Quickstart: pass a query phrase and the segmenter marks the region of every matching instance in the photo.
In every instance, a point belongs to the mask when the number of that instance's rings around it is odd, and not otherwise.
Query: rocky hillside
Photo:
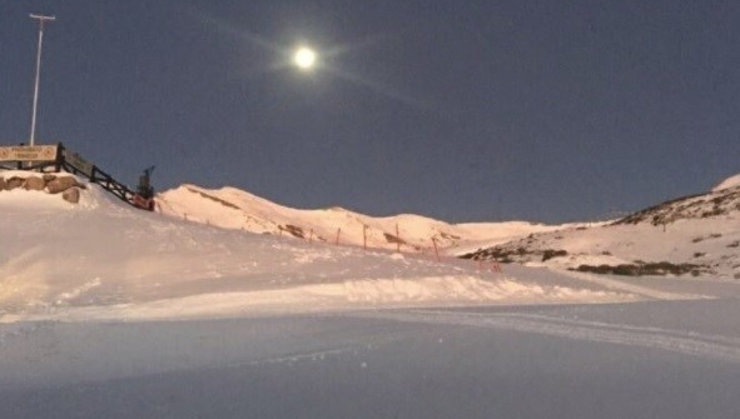
[[[671,200],[635,213],[617,221],[615,224],[628,224],[649,223],[653,225],[664,225],[673,223],[679,220],[707,218],[725,215],[740,211],[740,184],[725,188],[717,189],[705,194],[695,195]]]
[[[710,276],[728,279],[740,279],[740,183],[725,181],[718,187],[707,193],[665,202],[630,215],[611,224],[589,228],[584,226],[553,232],[531,234],[527,237],[468,253],[461,257],[476,259],[495,259],[505,263],[513,262],[531,265],[545,265],[557,268],[596,273],[639,276],[646,275],[679,275]]]

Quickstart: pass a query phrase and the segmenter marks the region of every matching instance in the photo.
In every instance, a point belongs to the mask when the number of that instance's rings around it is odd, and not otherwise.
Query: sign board
[[[63,151],[65,160],[68,164],[75,168],[87,176],[87,177],[92,178],[93,174],[93,164],[88,162],[77,153],[64,149]]]
[[[44,145],[42,146],[4,146],[0,147],[0,161],[56,161],[58,145]]]

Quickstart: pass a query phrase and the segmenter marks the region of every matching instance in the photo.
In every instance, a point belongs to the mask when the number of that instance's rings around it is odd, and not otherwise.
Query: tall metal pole
[[[40,74],[42,48],[44,25],[45,21],[54,21],[56,16],[47,16],[34,14],[30,14],[31,19],[39,19],[39,33],[37,51],[36,71],[35,78],[34,92],[32,113],[31,128],[29,142],[30,147],[35,145],[35,134],[38,98]]]

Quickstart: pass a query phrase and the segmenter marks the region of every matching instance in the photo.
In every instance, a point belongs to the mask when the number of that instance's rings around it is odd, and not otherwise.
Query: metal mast
[[[39,33],[37,51],[36,69],[34,91],[31,127],[29,142],[30,147],[35,145],[35,134],[37,110],[38,100],[41,58],[44,27],[45,22],[55,20],[55,16],[47,16],[35,14],[30,14],[31,19],[38,19],[39,23]]]

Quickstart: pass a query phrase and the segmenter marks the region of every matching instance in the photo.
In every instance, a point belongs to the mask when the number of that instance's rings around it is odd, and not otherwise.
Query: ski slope
[[[735,323],[740,311],[738,287],[734,284],[734,296],[716,300],[655,302],[606,305],[480,307],[386,310],[223,319],[195,319],[165,322],[61,322],[49,321],[0,324],[0,416],[18,418],[53,417],[57,418],[266,417],[359,417],[447,418],[451,417],[604,418],[644,417],[663,418],[736,418],[740,412],[736,389],[740,384],[740,332]]]
[[[75,205],[41,191],[0,191],[0,340],[0,417],[16,418],[361,417],[445,418],[449,417],[608,418],[638,417],[673,418],[737,418],[740,414],[736,391],[740,383],[739,282],[715,277],[627,278],[561,270],[563,265],[535,262],[503,266],[503,273],[491,271],[492,264],[442,256],[439,261],[428,252],[396,253],[393,248],[364,250],[355,242],[342,243],[247,231],[237,224],[226,230],[211,221],[166,212],[148,213],[125,206],[90,184]],[[594,244],[624,247],[642,255],[663,251],[636,244],[635,226],[574,226],[529,238],[569,243],[569,250],[593,253]],[[724,228],[722,236],[689,243],[708,246],[730,238],[725,218],[715,226],[678,222],[665,231],[653,225],[638,226],[657,248],[689,246],[679,238],[710,237],[715,228]],[[415,218],[420,240],[432,230],[441,235],[444,226]],[[219,214],[224,204],[211,209],[202,196],[186,204],[189,212],[203,204],[202,214]],[[281,217],[267,213],[264,218],[294,225],[305,213],[286,213]],[[518,236],[520,226],[511,223],[511,231],[495,225],[496,234]],[[386,224],[375,219],[378,231],[395,225],[397,218]],[[481,243],[497,238],[479,231]]]
[[[43,192],[18,189],[0,192],[0,236],[14,239],[0,242],[0,313],[3,322],[22,319],[160,319],[208,316],[234,316],[258,313],[304,312],[434,305],[553,303],[629,301],[642,298],[629,291],[595,286],[566,275],[546,274],[534,270],[513,275],[491,271],[491,267],[448,257],[438,262],[433,254],[399,253],[287,236],[259,234],[183,220],[166,214],[136,210],[119,202],[93,184],[82,191],[80,203],[75,205]],[[199,200],[200,205],[208,205],[209,200]]]

